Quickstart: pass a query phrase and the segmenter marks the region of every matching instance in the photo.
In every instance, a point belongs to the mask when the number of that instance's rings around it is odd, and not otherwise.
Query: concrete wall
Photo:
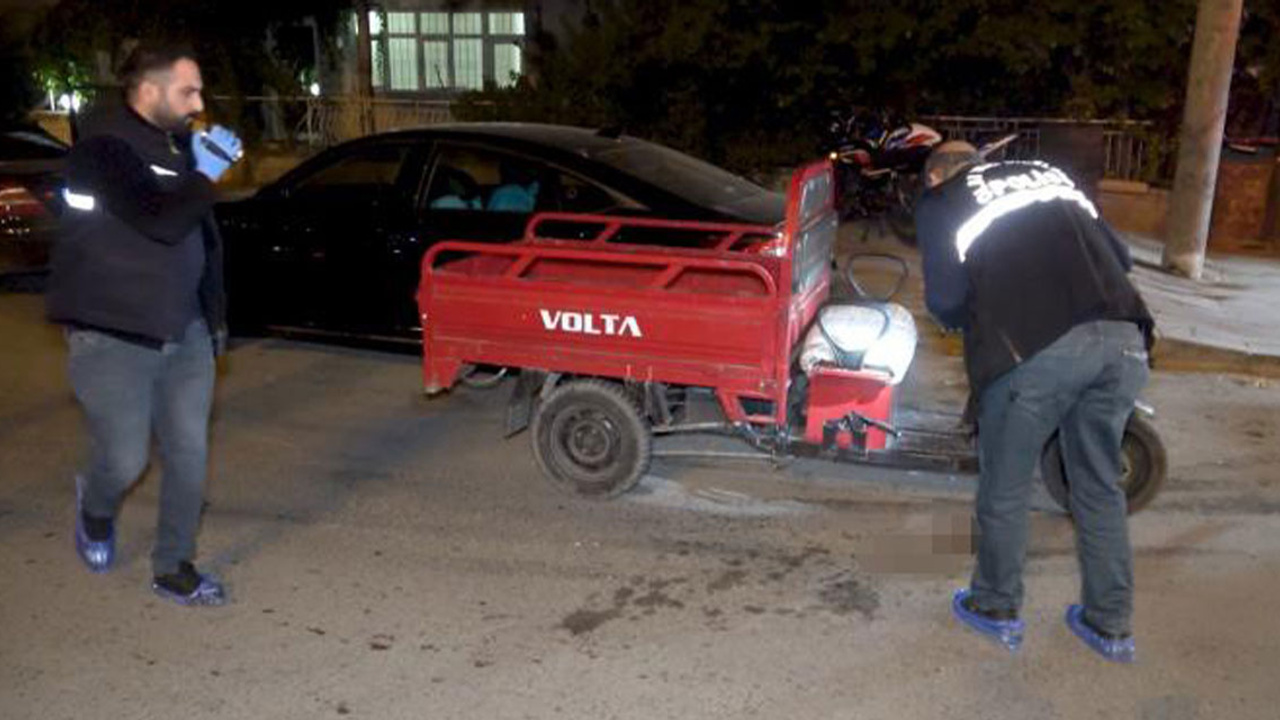
[[[1104,218],[1116,228],[1122,231],[1162,240],[1165,236],[1169,190],[1151,188],[1144,183],[1108,180],[1102,180],[1097,197],[1099,209]]]
[[[1269,155],[1244,156],[1224,154],[1217,185],[1208,248],[1211,252],[1243,252],[1280,254],[1280,158]],[[1104,180],[1099,186],[1098,203],[1100,212],[1117,229],[1161,240],[1165,238],[1169,198],[1169,190],[1148,187],[1143,183]]]
[[[1209,243],[1210,250],[1231,251],[1274,251],[1278,248],[1267,226],[1269,206],[1275,201],[1272,196],[1273,179],[1277,172],[1277,159],[1273,153],[1245,154],[1226,151],[1218,175]]]

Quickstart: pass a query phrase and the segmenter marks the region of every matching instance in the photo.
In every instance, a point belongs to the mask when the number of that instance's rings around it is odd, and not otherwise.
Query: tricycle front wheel
[[[611,382],[590,379],[570,381],[556,388],[536,410],[532,422],[532,440],[535,457],[544,474],[558,487],[580,496],[598,499],[614,498],[635,486],[650,464],[652,439],[650,427],[635,401],[622,386]]]
[[[1122,442],[1121,471],[1120,484],[1125,493],[1129,515],[1138,512],[1153,500],[1163,485],[1167,471],[1167,456],[1162,442],[1154,427],[1146,420],[1135,413],[1128,421]],[[1059,506],[1070,514],[1070,491],[1058,435],[1056,433],[1046,445],[1041,458],[1041,473],[1048,493]]]

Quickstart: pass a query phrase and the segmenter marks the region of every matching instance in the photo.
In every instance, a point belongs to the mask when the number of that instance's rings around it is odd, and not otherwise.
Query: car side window
[[[555,178],[555,185],[559,211],[566,212],[592,214],[606,213],[619,208],[625,208],[634,210],[643,209],[635,202],[619,196],[600,186],[579,177],[566,173],[558,173]]]
[[[296,180],[290,188],[290,195],[327,194],[331,192],[385,194],[394,191],[410,150],[409,145],[395,144],[378,144],[359,148],[342,155],[311,173]]]
[[[529,213],[547,208],[543,166],[532,160],[488,149],[463,146],[443,145],[439,150],[426,195],[426,206],[433,210],[464,210],[494,212]]]

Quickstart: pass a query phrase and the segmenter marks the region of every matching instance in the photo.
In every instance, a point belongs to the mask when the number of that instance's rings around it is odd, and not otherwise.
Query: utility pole
[[[1196,280],[1201,278],[1211,218],[1233,66],[1241,19],[1243,0],[1200,0],[1198,12],[1188,81],[1175,182],[1168,214],[1168,236],[1163,257],[1164,268]]]

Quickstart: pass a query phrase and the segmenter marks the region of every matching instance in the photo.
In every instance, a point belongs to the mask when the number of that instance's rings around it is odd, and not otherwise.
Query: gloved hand
[[[242,150],[241,141],[233,132],[223,126],[214,126],[206,133],[193,133],[191,140],[193,153],[196,163],[196,170],[215,182],[219,179],[230,165],[240,157]],[[216,151],[207,146],[208,142],[216,146]]]

